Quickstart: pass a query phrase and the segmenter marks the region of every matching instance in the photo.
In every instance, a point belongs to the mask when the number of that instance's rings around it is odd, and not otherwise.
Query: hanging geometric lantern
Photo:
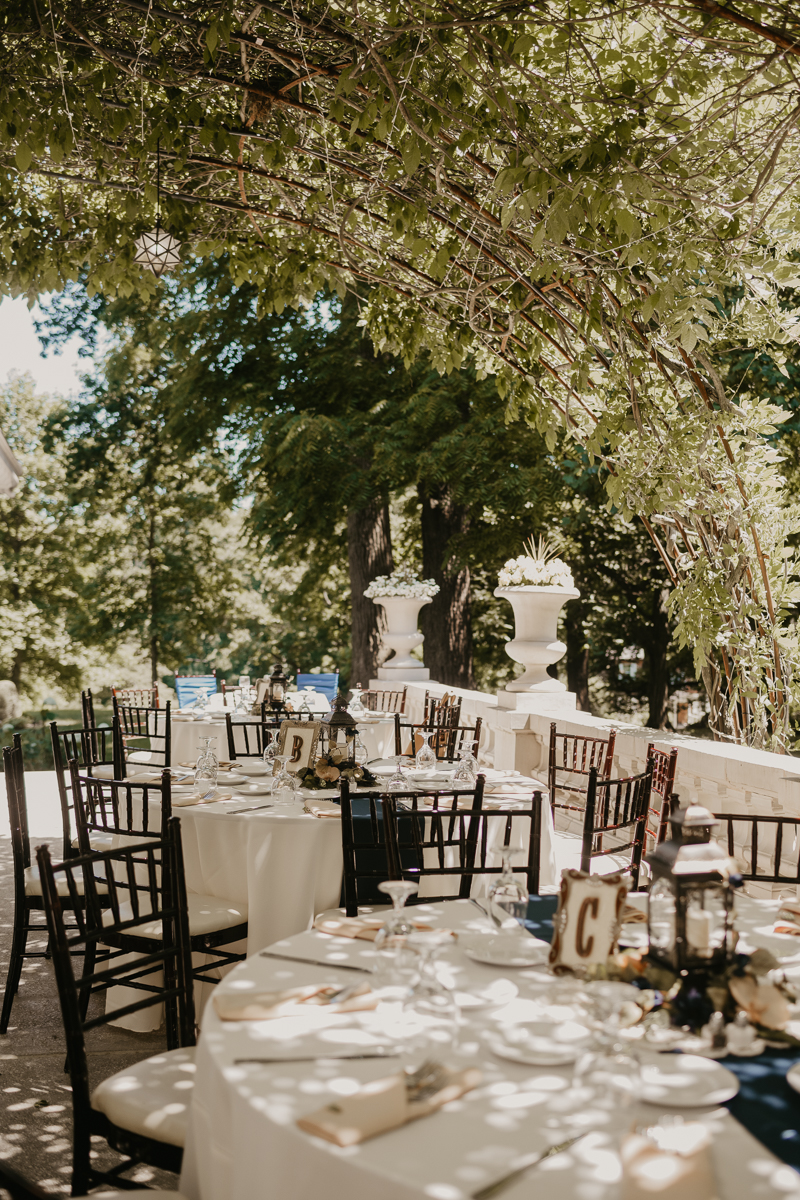
[[[166,271],[172,269],[180,263],[180,241],[167,232],[157,224],[156,228],[152,231],[142,234],[136,241],[137,252],[134,258],[135,263],[145,266],[158,278]]]

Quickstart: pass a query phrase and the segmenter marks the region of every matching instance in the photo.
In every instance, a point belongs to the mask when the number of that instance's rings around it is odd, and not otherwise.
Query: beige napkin
[[[304,806],[304,810],[311,815],[319,818],[336,819],[341,818],[341,806],[331,801],[319,800],[306,800]]]
[[[203,804],[209,804],[232,799],[232,793],[219,791],[207,799],[202,799],[204,792],[193,792],[186,795],[177,796],[173,794],[171,799],[172,807],[182,807]]]
[[[481,1082],[482,1073],[474,1067],[460,1072],[447,1072],[447,1081],[439,1092],[422,1100],[413,1102],[408,1099],[404,1074],[398,1074],[368,1083],[356,1094],[340,1097],[335,1101],[297,1121],[299,1128],[308,1133],[343,1147],[351,1146],[425,1116],[473,1089]]]
[[[621,919],[621,924],[634,923],[647,923],[647,913],[626,903],[623,909]]]
[[[783,899],[773,930],[777,934],[786,934],[800,936],[800,900]]]
[[[640,1133],[633,1133],[624,1138],[621,1146],[622,1176],[620,1200],[716,1200],[718,1192],[714,1178],[709,1149],[711,1139],[708,1130],[697,1121],[675,1126],[656,1126],[650,1130],[650,1137]]]
[[[378,932],[384,925],[385,917],[339,918],[326,918],[319,916],[315,919],[314,928],[318,931],[335,936],[374,941]],[[417,920],[412,922],[416,930],[427,931],[432,928],[428,923]]]
[[[329,997],[342,989],[332,985],[308,985],[280,991],[262,992],[221,992],[215,990],[212,997],[217,1015],[224,1021],[275,1019],[296,1014],[309,1006],[327,1006],[331,1012],[343,1012],[360,1011],[377,1008],[378,996],[371,991],[369,984],[364,983],[346,999],[340,1002],[330,1003]]]

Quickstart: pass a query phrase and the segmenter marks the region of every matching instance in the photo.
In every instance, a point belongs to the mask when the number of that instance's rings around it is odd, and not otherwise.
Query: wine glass
[[[459,763],[453,776],[453,783],[469,786],[473,786],[477,777],[478,771],[478,764],[472,752],[472,746],[476,743],[470,743],[461,749],[459,753]]]
[[[360,736],[357,731],[352,748],[352,758],[355,763],[363,767],[367,762],[369,757],[369,753],[360,738]]]
[[[436,973],[435,958],[439,951],[452,942],[450,933],[442,930],[413,931],[406,939],[407,946],[418,958],[418,966],[415,980],[405,1000],[403,1007],[405,1016],[411,1020],[413,1030],[408,1048],[411,1052],[422,1049],[426,1052],[432,1042],[443,1048],[451,1048],[457,1038],[459,1026],[459,1014],[452,991],[443,985]]]
[[[403,768],[410,766],[410,760],[399,757],[396,764],[395,772],[388,780],[385,788],[389,791],[409,791],[409,786],[408,781],[403,773]]]
[[[415,758],[416,768],[421,771],[430,770],[436,767],[437,761],[436,753],[430,745],[429,740],[433,735],[434,731],[429,731],[419,730],[417,736],[423,739],[423,743],[417,751]]]
[[[641,1091],[641,1067],[638,1057],[633,1049],[618,1044],[600,1045],[586,1052],[575,1065],[574,1082],[576,1087],[590,1089],[597,1105],[607,1109],[617,1110],[628,1106],[636,1100]]]
[[[364,706],[361,700],[362,690],[359,682],[352,690],[352,696],[347,708],[351,715],[358,718],[367,715],[367,711]]]
[[[290,761],[290,756],[285,754],[275,754],[274,759],[280,766],[278,773],[273,777],[271,791],[276,804],[285,805],[291,804],[294,800],[299,784],[296,776],[287,769],[286,764]]]
[[[214,738],[204,736],[200,741],[202,748],[196,761],[195,772],[195,784],[200,794],[204,794],[210,790],[215,791],[218,779],[219,761],[213,749]]]
[[[524,927],[524,921],[527,915],[529,896],[528,888],[522,882],[519,876],[514,874],[512,868],[513,861],[524,853],[521,848],[505,845],[501,849],[502,863],[501,873],[488,891],[488,900],[490,909],[495,906],[503,911],[508,918],[512,918],[520,927]]]
[[[264,763],[269,767],[270,771],[274,771],[274,763],[278,748],[278,742],[277,733],[272,730],[264,730],[265,739],[269,737],[269,742],[265,742],[262,758]]]
[[[412,955],[406,951],[406,937],[416,929],[412,920],[404,908],[406,901],[418,891],[418,884],[403,880],[382,881],[377,887],[391,898],[393,907],[376,935],[374,946],[379,957],[376,966],[376,981],[381,988],[408,988],[415,970]]]

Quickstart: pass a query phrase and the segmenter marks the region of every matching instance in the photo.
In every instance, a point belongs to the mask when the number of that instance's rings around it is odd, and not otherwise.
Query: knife
[[[373,973],[372,968],[363,967],[345,963],[290,956],[266,950],[262,950],[258,956],[279,959],[291,962],[314,965],[337,969],[344,969],[366,973]]]
[[[552,1146],[543,1152],[527,1156],[519,1166],[493,1183],[485,1186],[471,1193],[471,1200],[489,1200],[521,1177],[530,1169],[543,1161],[556,1155],[568,1149],[586,1134],[581,1133],[563,1142]]]
[[[324,1060],[337,1061],[398,1057],[399,1050],[390,1048],[369,1052],[343,1055],[325,1054],[291,1057],[251,1057],[234,1059],[234,1065],[251,1064],[272,1064],[319,1061]]]

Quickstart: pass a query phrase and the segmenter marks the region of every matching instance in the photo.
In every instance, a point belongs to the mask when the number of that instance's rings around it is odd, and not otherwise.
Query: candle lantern
[[[342,742],[346,760],[351,760],[357,729],[356,719],[348,712],[346,699],[338,692],[329,712],[321,722],[322,730],[327,739],[328,754],[338,745]]]
[[[712,830],[719,824],[708,810],[696,804],[679,809],[676,795],[670,820],[671,837],[646,857],[654,877],[648,897],[649,959],[680,974],[718,971],[733,958],[737,937],[733,926],[734,889],[742,883],[736,863],[719,844],[711,840]]]
[[[288,679],[283,670],[280,662],[274,665],[269,679],[268,694],[269,707],[274,711],[281,711],[285,706],[285,699],[288,683]]]

